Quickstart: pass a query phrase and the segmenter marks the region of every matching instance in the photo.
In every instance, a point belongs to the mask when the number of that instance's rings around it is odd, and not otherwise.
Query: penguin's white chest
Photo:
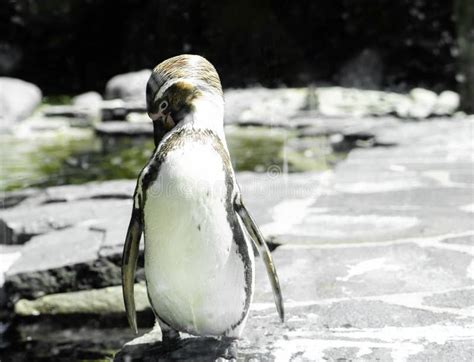
[[[253,251],[246,236],[237,241],[228,219],[228,193],[226,185],[226,176],[221,157],[210,144],[194,141],[190,141],[168,152],[165,161],[161,163],[157,177],[145,192],[144,220],[145,228],[145,271],[149,296],[154,309],[162,319],[176,329],[199,335],[221,335],[229,331],[232,326],[246,317],[246,301],[253,288]],[[245,243],[244,248],[238,243]]]

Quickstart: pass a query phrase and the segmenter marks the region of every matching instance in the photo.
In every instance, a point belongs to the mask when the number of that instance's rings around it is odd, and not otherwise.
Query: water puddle
[[[154,148],[153,141],[147,138],[120,138],[109,144],[105,152],[101,139],[95,136],[91,130],[84,130],[73,136],[63,133],[50,135],[46,137],[34,137],[22,138],[6,135],[0,136],[0,149],[2,149],[2,159],[0,171],[0,191],[10,191],[30,187],[43,187],[70,184],[80,184],[85,182],[118,179],[134,179],[149,158]],[[297,132],[280,128],[227,126],[226,131],[227,142],[235,171],[274,172],[295,172],[325,170],[345,155],[334,153],[326,137],[298,137]]]

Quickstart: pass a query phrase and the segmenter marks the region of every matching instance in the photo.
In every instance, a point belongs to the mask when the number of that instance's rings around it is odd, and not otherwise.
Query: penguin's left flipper
[[[278,277],[274,263],[269,249],[261,232],[243,203],[239,193],[234,200],[234,209],[241,219],[246,229],[257,249],[265,264],[266,269],[272,288],[275,302],[278,313],[282,322],[284,322],[284,307],[282,294]]]
[[[122,288],[125,307],[129,324],[135,333],[138,334],[135,307],[134,292],[135,275],[139,249],[139,245],[143,229],[141,214],[140,208],[134,205],[125,241],[122,259]]]

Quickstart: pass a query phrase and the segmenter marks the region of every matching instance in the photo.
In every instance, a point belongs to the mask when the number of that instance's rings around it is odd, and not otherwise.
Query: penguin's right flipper
[[[122,288],[125,307],[129,324],[136,334],[138,333],[137,326],[135,306],[134,293],[135,274],[139,250],[139,245],[143,229],[141,211],[139,205],[134,205],[127,233],[122,258]]]
[[[264,261],[268,277],[269,277],[273,292],[276,306],[279,315],[282,322],[284,322],[284,304],[278,277],[270,251],[260,230],[246,208],[242,201],[240,194],[238,194],[234,202],[234,209],[240,217],[247,231],[257,248],[260,255]]]

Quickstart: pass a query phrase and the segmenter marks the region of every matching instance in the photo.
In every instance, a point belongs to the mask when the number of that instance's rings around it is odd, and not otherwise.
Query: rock
[[[65,121],[69,127],[88,127],[91,117],[87,110],[71,105],[47,105],[42,108],[42,113],[47,124],[50,119]]]
[[[261,260],[256,261],[255,295],[247,325],[239,345],[238,358],[244,360],[338,360],[391,360],[432,358],[438,354],[447,359],[467,359],[472,353],[472,281],[474,268],[472,258],[472,202],[465,197],[472,191],[472,120],[456,119],[455,128],[451,119],[434,119],[416,122],[383,121],[383,126],[377,127],[374,119],[371,135],[389,141],[397,141],[397,146],[355,149],[332,171],[322,173],[282,174],[269,172],[264,174],[242,173],[236,174],[247,206],[268,238],[282,245],[272,251],[285,298],[286,321],[283,325],[278,320],[269,283]],[[86,302],[72,303],[76,294],[52,296],[30,301],[20,299],[40,297],[45,294],[100,288],[120,284],[120,257],[129,210],[115,211],[117,205],[109,204],[107,216],[92,216],[87,222],[32,238],[23,248],[21,257],[14,262],[7,274],[5,288],[11,301],[17,302],[17,311],[26,314],[42,313],[38,319],[55,316],[55,328],[45,323],[32,324],[19,327],[19,336],[29,336],[37,349],[49,345],[40,337],[54,331],[64,331],[84,342],[84,314],[95,313],[96,328],[113,325],[114,333],[102,330],[105,336],[94,338],[105,344],[104,350],[116,349],[118,340],[125,342],[125,325],[123,313],[119,324],[107,314],[107,310],[120,311],[119,289],[77,294],[82,299],[91,298],[90,307]],[[116,360],[140,360],[178,357],[182,359],[211,358],[224,354],[228,344],[214,339],[185,337],[181,343],[168,348],[161,344],[161,333],[157,329],[124,346],[116,356]],[[10,210],[31,209],[43,213],[46,205],[70,205],[59,210],[59,216],[78,208],[79,197],[71,190],[72,199],[67,202],[68,186],[50,193],[50,201],[61,200],[67,201],[44,204],[46,195],[35,192]],[[345,134],[356,139],[367,138],[362,132],[346,129]],[[143,258],[139,259],[139,279],[143,278]],[[92,186],[85,194],[100,195]],[[127,200],[96,200],[99,204],[106,201],[131,201]],[[56,332],[55,342],[64,340]],[[107,183],[94,185],[106,189]],[[137,291],[141,301],[145,293]],[[23,222],[18,212],[16,222]],[[139,326],[150,325],[139,321]]]
[[[140,103],[139,104],[145,107],[146,103],[145,95],[146,85],[151,74],[151,70],[145,69],[140,71],[117,75],[112,78],[107,82],[105,92],[105,99],[113,99],[118,98],[127,102],[131,101]]]
[[[34,236],[69,227],[91,220],[96,220],[114,216],[129,212],[131,205],[131,200],[94,200],[86,199],[84,200],[79,200],[68,203],[64,202],[43,204],[37,207],[22,207],[21,204],[15,207],[0,211],[0,227],[3,231],[0,240],[0,244],[21,244],[29,240]]]
[[[349,132],[345,134],[334,134],[329,137],[330,142],[332,149],[336,152],[347,152],[357,147],[373,147],[376,143],[375,137],[372,133],[366,132]]]
[[[95,109],[100,108],[101,105],[103,100],[101,95],[98,93],[94,91],[90,91],[90,92],[83,93],[76,96],[72,98],[72,104],[78,107],[79,107],[87,109]]]
[[[40,103],[42,99],[42,94],[40,89],[35,85],[19,79],[3,77],[0,77],[0,109],[2,110],[0,115],[1,125],[2,129],[8,127],[14,124],[15,122],[23,120],[30,116]]]
[[[13,298],[30,298],[34,296],[120,284],[120,261],[131,210],[131,200],[121,200],[116,198],[131,197],[135,181],[114,181],[74,186],[63,186],[50,188],[42,192],[33,194],[16,206],[1,212],[0,217],[5,227],[4,242],[17,243],[28,241],[23,248],[21,257],[14,263],[8,271],[6,286],[9,294]],[[286,176],[279,174],[265,174],[239,173],[238,179],[247,200],[246,204],[259,223],[268,223],[273,219],[268,210],[289,196],[307,197],[317,190],[318,173],[298,174]]]
[[[352,59],[347,62],[341,69],[338,76],[340,85],[344,87],[366,89],[381,89],[383,78],[383,63],[380,54],[376,51],[372,49],[365,49]]]
[[[291,359],[291,355],[304,355],[313,360],[333,357],[351,359],[363,355],[367,358],[391,357],[408,351],[414,356],[426,350],[446,348],[452,344],[464,350],[465,346],[459,343],[470,337],[472,295],[471,278],[465,273],[473,261],[467,249],[445,248],[445,239],[440,237],[397,240],[391,243],[378,242],[372,244],[360,243],[312,245],[304,247],[288,245],[277,248],[272,254],[279,273],[286,307],[286,324],[280,324],[274,305],[271,289],[261,259],[256,261],[256,290],[247,325],[239,343],[238,359]],[[120,286],[104,289],[44,296],[34,300],[18,300],[14,306],[20,317],[45,318],[49,315],[56,316],[57,323],[72,333],[83,328],[87,320],[75,325],[72,315],[93,315],[107,325],[105,317],[115,313],[123,314]],[[130,357],[135,360],[153,358],[208,358],[225,352],[228,342],[209,338],[195,338],[184,334],[182,342],[169,348],[161,345],[161,331],[156,329],[126,344],[114,358],[119,361]],[[138,310],[142,312],[149,310],[144,286],[140,284],[135,286]],[[139,320],[139,327],[144,327],[144,322]],[[40,323],[35,334],[42,328]]]
[[[451,91],[447,90],[442,92],[438,97],[433,113],[436,115],[452,115],[456,112],[460,105],[460,97],[458,93]]]
[[[312,118],[320,118],[321,116],[342,118],[347,117],[358,117],[385,116],[393,114],[401,118],[412,118],[421,119],[436,115],[453,115],[459,104],[459,97],[456,93],[449,91],[442,92],[439,97],[432,91],[420,88],[415,88],[407,95],[389,92],[354,89],[335,87],[320,87],[315,90],[316,97],[318,98],[318,108],[319,114]],[[305,115],[298,115],[291,121],[298,123],[298,118]],[[311,127],[311,119],[306,123]]]
[[[146,106],[139,101],[129,101],[125,102],[119,99],[115,99],[108,101],[103,101],[101,109],[101,119],[103,122],[116,121],[125,121],[130,114],[135,113],[146,113]]]
[[[90,118],[97,119],[100,115],[103,100],[101,95],[96,92],[93,91],[85,93],[73,97],[72,102],[73,105],[83,112],[85,112]]]
[[[83,118],[73,118],[69,117],[70,114],[66,117],[62,115],[56,115],[52,117],[48,117],[42,114],[42,112],[38,112],[22,122],[13,129],[15,137],[27,139],[37,137],[41,137],[45,138],[60,134],[69,137],[75,137],[75,135],[84,134],[88,132],[86,128],[87,124]]]
[[[251,89],[229,89],[224,92],[225,104],[225,124],[232,124],[236,123],[245,124],[273,126],[284,125],[288,126],[288,120],[304,108],[307,95],[306,89],[300,88],[284,88],[278,89],[255,88]]]
[[[408,113],[408,117],[419,118],[425,118],[429,116],[434,110],[435,106],[437,102],[437,95],[433,92],[425,89],[419,88],[414,89],[409,92],[412,103]]]
[[[472,187],[472,178],[466,175],[472,167],[473,146],[470,137],[471,121],[458,119],[454,128],[451,120],[434,120],[412,123],[404,123],[382,130],[373,129],[376,139],[382,138],[388,142],[396,140],[399,145],[392,147],[361,148],[351,151],[347,159],[339,164],[328,178],[320,177],[318,193],[304,199],[296,197],[288,198],[277,205],[269,212],[274,216],[269,223],[261,225],[262,230],[275,237],[275,241],[281,243],[300,243],[333,242],[394,240],[409,237],[418,237],[468,231],[472,224],[472,215],[466,205],[470,203],[465,197]]]
[[[21,299],[16,302],[14,308],[16,314],[20,316],[37,316],[42,314],[53,315],[82,314],[100,314],[105,315],[115,313],[124,313],[125,309],[123,301],[122,286],[114,286],[99,289],[95,289],[65,293],[51,294],[33,300]],[[135,284],[134,290],[136,311],[140,312],[150,308],[146,291],[146,287],[144,283]]]
[[[1,197],[1,209],[9,208],[17,205],[21,202],[28,198],[36,196],[41,193],[41,189],[32,188],[23,189],[9,192],[7,193],[3,193]]]
[[[101,140],[101,144],[103,152],[108,152],[109,148],[113,150],[118,138],[133,138],[137,143],[144,139],[148,139],[153,137],[153,127],[152,122],[134,122],[112,121],[108,121],[95,125],[94,128],[96,134]]]
[[[144,122],[129,122],[111,121],[105,123],[99,124],[94,127],[96,134],[100,137],[137,137],[141,136],[148,137],[153,137],[153,126],[151,121],[146,123]]]
[[[20,191],[9,192],[6,195],[8,201],[10,197],[23,198],[24,202],[21,205],[22,208],[37,207],[48,204],[59,203],[64,203],[74,201],[91,199],[95,200],[118,199],[129,199],[132,197],[136,182],[135,180],[112,180],[105,182],[90,182],[79,185],[72,185],[54,186],[43,189],[27,189]]]
[[[93,263],[97,257],[103,236],[101,232],[91,230],[87,227],[78,226],[73,228],[62,230],[33,238],[22,250],[22,255],[7,272],[5,278],[5,288],[10,298],[14,300],[20,297],[36,297],[46,294],[56,293],[60,291],[84,289],[90,288],[95,281],[90,281],[91,277],[95,277],[91,271]],[[78,270],[74,267],[78,264],[84,273],[86,263],[90,267],[88,280],[77,276]],[[48,274],[47,271],[56,271]]]
[[[116,253],[102,253],[105,234],[103,229],[83,225],[52,232],[34,238],[21,250],[21,256],[10,268],[6,274],[4,287],[9,300],[16,301],[22,298],[36,298],[44,295],[97,288],[101,288],[114,285],[119,285],[121,281],[120,267],[121,263],[121,256],[126,230],[126,224],[121,223],[120,238],[113,241],[122,247],[114,249]],[[136,277],[143,281],[143,273],[139,272]],[[104,249],[110,248],[109,244]],[[139,265],[143,265],[141,260]]]
[[[115,99],[111,100],[107,100],[102,103],[101,112],[101,121],[104,122],[118,120],[124,120],[127,114],[126,105],[124,101],[120,99]]]
[[[438,349],[448,348],[453,343],[465,352],[464,340],[469,337],[471,323],[470,310],[472,303],[467,297],[472,296],[471,280],[465,274],[466,268],[470,265],[471,257],[461,250],[445,250],[441,244],[420,239],[415,243],[410,240],[401,240],[390,244],[378,243],[370,245],[358,244],[333,245],[329,244],[304,247],[281,246],[272,253],[279,273],[286,309],[286,323],[280,324],[276,313],[271,290],[261,261],[257,260],[255,295],[248,321],[238,347],[238,360],[292,360],[292,356],[304,356],[305,360],[330,360],[343,359],[354,360],[362,356],[370,360],[379,358],[391,360],[404,353],[414,357],[437,344]],[[161,334],[158,327],[150,332],[126,344],[115,357],[115,361],[168,358],[191,359],[198,355],[203,359],[213,360],[224,355],[227,342],[209,338],[197,338],[186,335],[180,343],[166,348],[161,343]]]
[[[321,115],[331,117],[360,117],[370,115],[383,116],[394,112],[397,106],[406,102],[407,97],[403,95],[394,93],[369,90],[352,89],[336,87],[321,87],[316,89],[316,93],[319,105],[318,110]]]
[[[8,297],[4,289],[4,277],[6,272],[16,261],[21,255],[21,247],[16,246],[12,246],[0,245],[0,262],[1,260],[0,267],[0,309],[4,309],[4,308],[8,301]],[[0,318],[2,318],[2,315],[0,311]]]
[[[414,118],[419,119],[426,118],[435,112],[435,108],[437,104],[438,100],[438,96],[432,91],[421,88],[416,88],[411,90],[408,98],[396,105],[395,110],[396,114],[400,117],[405,118]]]

